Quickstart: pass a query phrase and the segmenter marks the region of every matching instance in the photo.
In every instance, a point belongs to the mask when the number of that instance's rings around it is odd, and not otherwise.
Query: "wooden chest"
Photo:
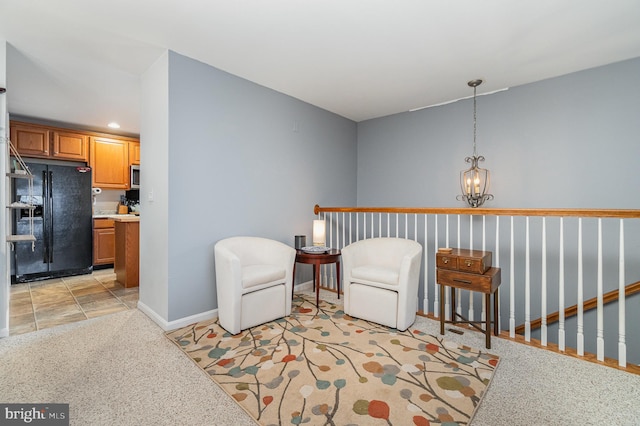
[[[500,268],[491,268],[484,274],[478,274],[442,269],[437,269],[437,275],[436,279],[439,284],[450,287],[459,288],[490,294],[495,292],[501,283],[501,272]]]
[[[492,253],[488,251],[473,250],[453,248],[451,253],[436,253],[436,266],[439,268],[478,274],[484,274],[492,266]]]

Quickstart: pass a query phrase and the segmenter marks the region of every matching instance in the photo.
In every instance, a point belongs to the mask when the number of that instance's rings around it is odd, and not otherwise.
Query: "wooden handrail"
[[[627,297],[640,292],[640,281],[638,281],[625,287],[625,296]],[[618,289],[609,292],[603,295],[603,304],[605,305],[618,300]],[[597,296],[584,302],[583,307],[584,313],[597,307]],[[578,305],[576,304],[565,309],[565,319],[577,315]],[[547,325],[552,324],[559,321],[559,311],[551,314],[547,315]],[[531,322],[531,331],[541,327],[542,322],[541,317]],[[515,327],[515,334],[523,334],[525,330],[524,324]]]
[[[521,208],[511,209],[485,208],[433,208],[411,207],[321,207],[315,204],[314,209],[314,214],[318,214],[322,212],[345,212],[368,213],[389,213],[412,214],[452,214],[475,215],[500,216],[544,216],[567,217],[634,218],[640,218],[640,210],[630,209],[537,209],[525,209]]]

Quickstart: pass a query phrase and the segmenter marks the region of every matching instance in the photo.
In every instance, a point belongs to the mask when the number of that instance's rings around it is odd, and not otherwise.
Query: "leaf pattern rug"
[[[217,320],[198,323],[166,333],[167,337],[175,343],[261,425],[465,425],[469,423],[487,389],[499,358],[491,354],[449,342],[412,328],[403,332],[346,315],[339,304],[322,301],[317,308],[311,296],[295,295],[290,316],[231,335],[218,325]]]

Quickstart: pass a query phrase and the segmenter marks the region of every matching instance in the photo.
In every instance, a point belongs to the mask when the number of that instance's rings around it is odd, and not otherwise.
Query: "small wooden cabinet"
[[[113,219],[105,218],[94,218],[93,243],[93,266],[99,265],[114,264],[115,256],[115,228]]]
[[[128,189],[130,184],[129,181],[129,148],[128,141],[108,138],[96,137],[90,137],[90,165],[93,169],[92,180],[92,185],[95,187],[119,189]]]
[[[88,136],[78,132],[71,131],[35,124],[12,121],[10,134],[11,140],[19,154],[24,157],[49,158],[87,162],[89,157]]]
[[[126,288],[139,286],[139,218],[124,217],[115,219],[115,235],[116,249],[114,267],[114,271],[116,275],[116,280]]]

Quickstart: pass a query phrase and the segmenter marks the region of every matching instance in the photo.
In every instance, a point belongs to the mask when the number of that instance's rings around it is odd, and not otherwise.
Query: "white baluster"
[[[482,251],[486,251],[486,217],[484,214],[482,217]],[[484,324],[486,317],[486,307],[484,302],[485,298],[481,298],[482,311],[481,314],[481,320]]]
[[[360,224],[360,216],[357,212],[356,215],[356,237],[355,235],[356,241],[359,241],[360,239],[359,226],[360,228],[359,222]]]
[[[469,321],[473,321],[475,317],[474,308],[473,304],[474,300],[473,301],[474,292],[469,291],[468,293],[469,295],[469,299],[468,318]],[[470,229],[470,241],[469,245],[470,249],[474,249],[473,242],[473,215],[469,215]],[[461,296],[460,299],[462,298]]]
[[[495,263],[496,267],[500,268],[500,241],[499,222],[500,216],[496,216],[496,221],[495,244],[495,252],[496,254],[495,259]],[[501,308],[498,311],[498,318],[494,318],[494,321],[498,321],[498,326],[499,330],[502,330],[501,321]],[[495,296],[499,296],[500,292],[497,291]],[[486,307],[488,311],[490,307]]]
[[[510,230],[510,291],[509,295],[510,303],[510,312],[509,323],[510,337],[515,339],[515,275],[514,268],[515,270],[514,239],[514,217],[511,215]]]
[[[396,213],[396,225],[395,236],[398,237],[399,235],[399,215],[400,214]]]
[[[563,219],[561,216],[560,221],[560,226],[559,257],[559,295],[558,293],[559,301],[559,310],[558,346],[560,351],[565,351],[565,288],[564,265],[564,232]]]
[[[437,281],[436,268],[434,268],[434,316],[438,318],[440,317],[439,302],[440,304],[439,295],[440,291],[439,285]],[[438,249],[438,216],[437,213],[434,217],[434,254]],[[425,244],[426,246],[426,239]]]
[[[428,216],[426,213],[424,216],[424,250],[424,282],[423,286],[424,290],[424,295],[423,310],[426,315],[429,311],[428,284],[428,244],[427,246],[428,239],[428,235],[427,220]]]
[[[404,215],[405,229],[405,239],[408,239],[408,214],[406,214]]]
[[[526,220],[526,226],[525,259],[525,341],[529,342],[531,337],[530,309],[530,298],[531,300],[530,292],[530,229],[529,225],[530,219],[527,215]]]
[[[542,346],[547,346],[547,276],[546,247],[546,217],[542,217],[542,266],[541,299],[541,342]]]
[[[445,218],[446,218],[445,225],[445,247],[450,247],[449,244],[449,215],[446,215]]]
[[[619,297],[618,301],[619,309],[619,332],[618,355],[618,362],[620,367],[626,367],[627,362],[626,359],[626,326],[625,313],[626,309],[625,305],[626,301],[625,290],[626,283],[625,282],[625,260],[624,237],[624,223],[623,219],[620,219],[619,248]]]
[[[598,250],[597,267],[598,267],[597,274],[597,361],[604,361],[604,339],[603,296],[603,272],[602,249],[602,218],[598,218]]]
[[[327,287],[331,289],[334,289],[334,280],[333,282],[334,272],[335,268],[327,268],[328,265],[323,265],[325,268],[325,273],[327,276],[327,270],[329,271],[328,276],[328,280]],[[332,221],[333,214],[329,212],[329,221],[328,225],[329,229],[329,242],[328,246],[333,248],[333,219]]]
[[[371,216],[371,238],[373,238],[375,237],[374,230],[374,214],[372,211]]]
[[[455,308],[458,315],[462,315],[461,298],[462,300],[461,293],[461,289],[458,288],[458,289],[453,290],[456,292],[457,306],[453,307]],[[457,247],[460,248],[461,246],[461,231],[460,216],[458,213],[457,218]]]
[[[450,291],[445,291],[445,319],[447,320],[451,320],[451,311],[456,307],[452,307],[451,304]],[[449,240],[449,215],[447,215],[446,218],[446,240],[447,238],[446,245],[448,247],[450,247]]]
[[[418,214],[414,214],[414,241],[418,242]]]
[[[363,239],[367,239],[367,214],[365,213],[363,213]]]
[[[353,230],[352,223],[352,212],[349,212],[349,244],[352,244],[353,242],[353,235],[352,228]]]
[[[344,248],[342,247],[346,246],[346,225],[345,212],[342,212],[342,246],[339,248]]]
[[[584,357],[584,325],[583,286],[583,257],[582,242],[583,238],[582,223],[582,218],[578,218],[578,272],[577,317],[577,354]]]
[[[390,222],[391,218],[390,217],[390,213],[387,213],[387,232],[386,236],[389,237],[390,237]]]
[[[378,236],[381,237],[383,236],[382,231],[382,213],[379,213],[378,216],[379,223],[378,230]]]

